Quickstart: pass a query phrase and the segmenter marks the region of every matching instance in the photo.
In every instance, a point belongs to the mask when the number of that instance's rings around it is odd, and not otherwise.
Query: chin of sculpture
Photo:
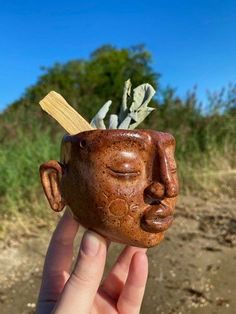
[[[157,245],[163,238],[165,231],[172,225],[174,209],[178,192],[178,182],[174,157],[175,141],[172,135],[151,130],[96,130],[82,132],[76,135],[68,135],[63,138],[61,146],[61,158],[60,162],[54,160],[42,164],[40,168],[41,179],[44,190],[52,209],[56,211],[61,211],[65,205],[69,206],[74,216],[84,227],[95,231],[113,241],[140,247],[151,247]]]

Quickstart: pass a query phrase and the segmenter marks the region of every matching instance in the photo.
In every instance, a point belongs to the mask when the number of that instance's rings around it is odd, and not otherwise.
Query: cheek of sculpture
[[[107,166],[106,166],[109,162],[103,159],[99,160],[95,154],[93,162],[87,158],[87,163],[81,161],[68,167],[68,171],[64,176],[62,180],[62,185],[63,197],[69,201],[68,204],[75,213],[79,221],[83,221],[84,226],[86,223],[85,219],[93,220],[94,225],[98,225],[101,223],[120,225],[124,222],[127,215],[134,217],[140,216],[140,213],[145,205],[143,199],[143,193],[147,183],[145,177],[145,173],[140,173],[136,178],[126,178],[120,177],[113,176]],[[97,169],[99,169],[99,176],[97,173]],[[77,171],[74,171],[75,167]]]

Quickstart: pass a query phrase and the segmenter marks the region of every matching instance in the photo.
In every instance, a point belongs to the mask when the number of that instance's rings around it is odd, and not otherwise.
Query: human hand
[[[73,242],[79,227],[78,223],[72,216],[69,211],[66,211],[59,223],[52,237],[48,250],[45,262],[41,287],[37,307],[37,314],[46,314],[50,313],[63,314],[73,314],[77,313],[82,314],[94,313],[98,314],[110,313],[108,314],[122,313],[137,314],[140,310],[146,284],[148,271],[148,263],[145,249],[130,247],[126,247],[121,253],[105,280],[101,283],[106,259],[108,243],[103,237],[91,231],[86,231],[83,237],[75,266],[70,275],[73,253]]]

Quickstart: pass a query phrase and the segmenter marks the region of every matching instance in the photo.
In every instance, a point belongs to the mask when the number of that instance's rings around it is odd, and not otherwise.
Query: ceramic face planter
[[[173,219],[173,213],[178,192],[178,182],[174,157],[175,141],[171,134],[147,130],[93,130],[84,132],[71,136],[65,136],[62,141],[61,152],[61,162],[49,161],[40,167],[41,178],[45,193],[52,208],[57,211],[62,210],[65,205],[69,206],[76,218],[84,227],[94,230],[113,241],[141,247],[149,247],[157,245],[162,239],[166,230],[170,227]]]

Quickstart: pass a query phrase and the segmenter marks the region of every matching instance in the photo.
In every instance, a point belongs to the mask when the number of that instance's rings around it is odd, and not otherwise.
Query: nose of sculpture
[[[178,188],[176,183],[174,182],[169,182],[166,188],[166,193],[165,193],[167,197],[176,197],[178,194]]]
[[[154,182],[146,188],[145,193],[145,197],[149,199],[149,203],[160,201],[166,197],[176,197],[178,193],[176,184],[174,183],[176,182],[169,181],[168,182],[162,183],[158,182]]]
[[[167,157],[168,156],[164,155],[161,161],[161,167],[160,171],[161,181],[164,188],[164,196],[167,197],[176,197],[178,194],[178,183],[176,179],[175,180],[176,174],[172,173],[172,171],[170,168]]]
[[[178,182],[176,172],[176,166],[174,160],[174,139],[170,137],[171,149],[168,150],[168,144],[167,146],[168,141],[161,141],[158,137],[156,140],[156,158],[155,156],[152,172],[152,183],[145,189],[144,194],[145,200],[150,204],[154,204],[159,201],[165,198],[175,198],[178,194]],[[166,137],[166,134],[161,136]]]
[[[153,202],[159,201],[163,199],[165,195],[165,188],[163,184],[159,182],[153,182],[152,184],[148,186],[145,190],[145,197],[148,198],[148,202],[151,203],[155,203]]]

